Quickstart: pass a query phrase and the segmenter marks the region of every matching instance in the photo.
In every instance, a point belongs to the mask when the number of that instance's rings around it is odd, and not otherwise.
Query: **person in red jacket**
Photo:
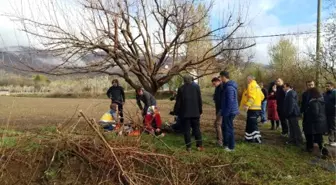
[[[279,116],[277,110],[277,103],[276,96],[274,91],[271,91],[268,96],[267,99],[268,104],[267,105],[268,120],[270,120],[272,125],[271,130],[278,129],[280,123],[279,120]],[[275,86],[272,88],[276,88],[276,86]]]

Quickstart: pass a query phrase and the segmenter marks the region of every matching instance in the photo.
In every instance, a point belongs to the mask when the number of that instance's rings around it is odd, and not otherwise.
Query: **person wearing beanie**
[[[191,153],[191,128],[195,138],[196,142],[196,146],[199,151],[203,151],[202,141],[202,137],[200,129],[200,117],[202,113],[202,101],[200,89],[199,87],[193,84],[193,79],[190,75],[183,76],[184,83],[178,90],[176,98],[176,102],[174,108],[174,114],[178,116],[181,120],[181,122],[184,132],[184,138],[186,146],[187,151]]]

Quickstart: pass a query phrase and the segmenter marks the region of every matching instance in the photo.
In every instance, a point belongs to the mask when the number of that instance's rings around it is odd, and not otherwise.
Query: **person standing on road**
[[[214,123],[214,127],[216,132],[217,140],[217,144],[221,147],[223,147],[223,141],[222,122],[221,107],[222,91],[223,87],[220,79],[216,77],[212,79],[212,84],[215,88],[215,90],[213,98],[215,105],[216,114],[216,118]]]
[[[289,140],[286,144],[293,144],[298,146],[302,144],[303,142],[302,133],[298,122],[298,118],[300,115],[300,109],[298,105],[297,98],[298,100],[297,94],[292,88],[292,87],[289,83],[285,83],[283,87],[283,89],[285,92],[285,98],[283,106],[283,112],[286,119],[288,120],[289,124]]]
[[[160,114],[158,110],[158,109],[155,97],[153,95],[141,88],[140,88],[136,90],[136,98],[137,104],[141,111],[142,111],[142,115],[144,116],[145,130],[150,133],[154,133],[158,135],[161,134],[161,128],[162,122]],[[143,102],[145,106],[142,106],[141,102]]]
[[[220,73],[221,79],[223,83],[222,97],[221,102],[222,103],[221,108],[222,122],[222,126],[224,142],[225,150],[230,152],[234,150],[235,146],[235,144],[234,123],[233,123],[235,116],[239,114],[238,99],[238,90],[236,82],[230,80],[230,77],[228,72],[225,71]]]
[[[261,110],[261,105],[264,98],[264,96],[260,87],[255,80],[254,76],[248,76],[247,78],[248,86],[246,90],[244,91],[241,102],[241,110],[243,110],[248,113],[247,114],[247,120],[245,134],[245,140],[249,142],[252,142],[261,143],[261,135],[259,130],[258,129],[258,122],[257,120],[260,114]]]
[[[117,79],[113,79],[115,80],[112,80],[112,85],[108,90],[106,94],[107,94],[108,98],[112,99],[111,100],[111,104],[117,104],[118,106],[118,110],[120,118],[120,122],[123,123],[124,120],[123,115],[123,106],[125,102],[125,96],[124,89],[119,85],[119,81]]]
[[[326,117],[328,125],[329,131],[329,144],[334,147],[336,147],[336,93],[335,84],[331,82],[327,82],[326,85],[326,91],[323,96],[324,96],[324,100],[326,103]]]
[[[181,122],[183,125],[184,134],[184,138],[186,146],[187,151],[191,153],[191,128],[195,138],[196,142],[196,146],[199,151],[203,151],[202,138],[200,127],[200,117],[202,113],[202,100],[201,95],[200,88],[192,83],[192,77],[187,74],[184,78],[184,84],[178,90],[176,98],[176,102],[174,108],[174,114],[181,118]]]
[[[276,89],[274,86],[272,90],[275,92],[277,104],[277,111],[280,119],[282,130],[282,134],[283,136],[287,136],[288,134],[288,125],[287,120],[284,114],[284,106],[285,94],[286,94],[283,88],[284,87],[284,83],[282,79],[280,78],[279,77],[276,81]]]
[[[303,116],[303,120],[302,123],[303,125],[306,120],[307,115],[306,114],[306,110],[308,107],[309,103],[311,99],[311,97],[309,93],[311,91],[309,91],[310,89],[315,87],[315,82],[313,81],[308,81],[306,82],[306,86],[307,90],[302,94],[301,100],[301,104],[300,111]]]
[[[264,96],[264,98],[262,102],[261,109],[262,107],[261,114],[261,123],[263,124],[267,122],[267,103],[268,91],[267,91],[265,87],[264,89],[264,84],[262,82],[260,83],[259,84],[259,85],[261,89]]]
[[[313,151],[314,143],[317,143],[321,152],[323,148],[323,134],[328,131],[328,126],[326,118],[326,114],[325,103],[321,94],[317,88],[310,88],[308,91],[311,100],[309,101],[306,109],[305,110],[306,121],[303,124],[303,129],[305,134],[306,140],[306,149],[309,153]]]

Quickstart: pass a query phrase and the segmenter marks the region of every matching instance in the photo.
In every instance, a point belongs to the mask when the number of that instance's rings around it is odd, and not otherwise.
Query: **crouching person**
[[[110,110],[104,114],[101,118],[99,122],[102,126],[105,131],[109,132],[115,129],[118,125],[117,121],[117,117],[118,105],[116,104],[111,104],[110,106]]]
[[[136,90],[136,96],[137,104],[142,111],[142,114],[144,118],[144,123],[145,131],[150,133],[154,133],[154,131],[156,135],[161,135],[161,128],[162,122],[160,114],[157,106],[156,101],[153,95],[141,88]],[[141,101],[144,105],[143,107],[141,103]]]
[[[191,128],[195,138],[196,142],[196,146],[199,151],[203,150],[202,142],[202,138],[200,128],[200,116],[202,113],[202,101],[201,94],[199,86],[192,84],[192,76],[184,76],[184,84],[178,90],[176,101],[174,108],[174,114],[180,118],[184,133],[184,138],[186,146],[187,151],[190,152],[191,150]]]

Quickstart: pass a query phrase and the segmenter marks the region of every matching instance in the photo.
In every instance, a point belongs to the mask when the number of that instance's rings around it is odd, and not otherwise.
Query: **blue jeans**
[[[261,122],[266,122],[267,120],[267,109],[266,111],[267,107],[267,101],[266,100],[262,102],[261,109],[262,107],[261,114]]]
[[[235,146],[234,130],[233,121],[235,117],[235,115],[231,115],[227,116],[223,116],[222,118],[222,122],[223,138],[223,145],[228,147],[229,149],[233,150]]]

